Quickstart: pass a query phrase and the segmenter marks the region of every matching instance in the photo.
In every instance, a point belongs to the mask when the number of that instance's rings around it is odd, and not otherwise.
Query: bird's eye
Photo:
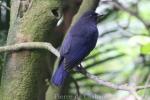
[[[92,15],[93,14],[90,14],[90,18]]]

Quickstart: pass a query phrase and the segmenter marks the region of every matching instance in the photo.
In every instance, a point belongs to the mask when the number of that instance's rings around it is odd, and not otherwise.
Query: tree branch
[[[76,88],[77,94],[78,99],[80,96],[80,89],[77,81],[72,77],[71,78]]]
[[[58,57],[60,56],[59,52],[52,46],[52,44],[44,42],[29,42],[25,43],[21,43],[12,45],[8,45],[6,46],[0,47],[0,52],[14,51],[18,51],[23,49],[27,50],[36,49],[44,49],[49,51]]]
[[[2,1],[0,1],[0,6],[1,6],[10,11],[10,8],[2,3]]]

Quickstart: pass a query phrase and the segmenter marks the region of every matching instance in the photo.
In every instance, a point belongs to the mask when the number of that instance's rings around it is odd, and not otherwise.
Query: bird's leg
[[[75,67],[75,69],[77,72],[86,73],[86,71],[82,65],[81,62],[79,65]]]
[[[80,62],[79,66],[82,71],[84,68]]]

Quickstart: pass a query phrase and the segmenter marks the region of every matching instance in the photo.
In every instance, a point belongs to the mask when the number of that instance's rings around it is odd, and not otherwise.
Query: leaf
[[[150,53],[150,42],[141,46],[141,53],[144,54],[149,55]]]
[[[148,55],[149,53],[150,55],[150,37],[149,36],[145,36],[139,35],[140,36],[135,36],[133,37],[129,40],[132,45],[138,45],[140,48],[140,53]]]

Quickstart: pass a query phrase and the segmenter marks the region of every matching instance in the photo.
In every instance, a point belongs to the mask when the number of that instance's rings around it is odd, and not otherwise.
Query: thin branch
[[[1,6],[10,11],[10,8],[2,3],[2,1],[0,1],[0,6]]]
[[[145,86],[144,87],[148,86],[148,85],[150,81],[150,75],[148,75],[148,77],[145,83]],[[146,98],[146,94],[147,94],[146,88],[144,88],[143,100],[144,99]]]
[[[116,84],[103,80],[96,76],[88,72],[81,66],[77,68],[78,73],[79,72],[90,79],[101,85],[103,85],[109,87],[113,89],[126,91],[130,92],[133,96],[134,95],[137,100],[141,100],[141,97],[139,96],[138,95],[136,92],[137,89],[139,89],[139,87],[137,88],[138,87],[134,87],[126,85],[120,85]],[[143,89],[145,87],[141,88],[141,86],[140,89]]]
[[[143,86],[137,86],[136,89],[138,91],[142,89],[145,89],[150,88],[150,85],[147,85]]]
[[[88,72],[82,67],[77,67],[76,70],[80,73],[92,80],[96,82],[97,84],[106,86],[110,88],[112,88],[118,90],[128,91],[129,92],[135,96],[137,100],[141,100],[141,97],[137,95],[139,94],[136,93],[136,91],[147,88],[150,88],[150,85],[142,86],[133,86],[135,87],[126,85],[120,85],[116,84],[103,80],[96,76]],[[28,42],[26,43],[21,43],[8,46],[9,45],[1,47],[0,48],[0,52],[12,51],[25,50],[40,49],[44,49],[49,51],[58,57],[60,57],[60,55],[57,49],[54,48],[50,43],[44,42]]]
[[[26,43],[21,43],[12,45],[8,45],[6,46],[0,47],[0,52],[14,51],[18,51],[23,49],[27,50],[36,49],[44,49],[49,51],[58,57],[60,57],[60,55],[58,51],[58,50],[55,49],[52,45],[52,44],[45,42],[28,42]]]
[[[77,98],[80,99],[80,88],[77,81],[72,77],[71,78],[76,88],[77,94]]]

